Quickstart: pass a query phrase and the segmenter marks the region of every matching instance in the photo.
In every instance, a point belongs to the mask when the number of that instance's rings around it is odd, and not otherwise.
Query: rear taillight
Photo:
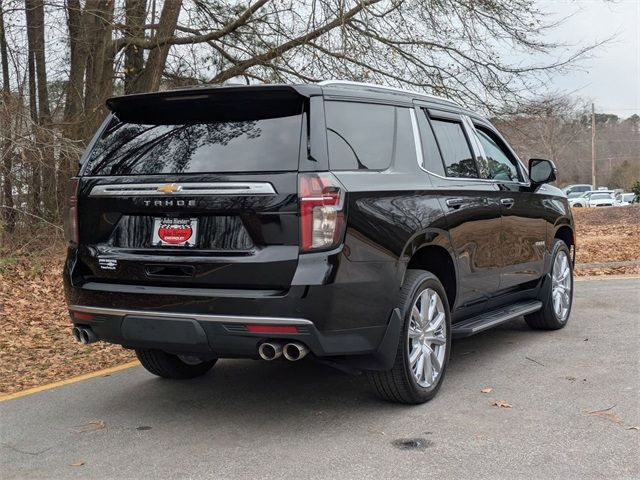
[[[342,240],[345,225],[344,214],[344,191],[337,179],[332,174],[326,173],[305,173],[299,175],[300,226],[301,230],[301,252],[330,249],[339,245]]]
[[[73,177],[69,182],[69,197],[68,199],[69,205],[65,231],[66,238],[70,243],[77,244],[79,243],[78,205],[78,197],[79,179]]]

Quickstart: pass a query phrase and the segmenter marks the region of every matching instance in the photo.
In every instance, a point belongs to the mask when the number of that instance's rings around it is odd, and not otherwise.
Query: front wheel
[[[543,288],[540,299],[544,302],[541,310],[532,314],[525,316],[525,320],[531,328],[538,329],[554,330],[563,328],[567,323],[571,311],[573,294],[573,271],[569,248],[562,240],[556,239],[553,247],[550,279]]]
[[[202,360],[197,357],[184,355],[173,355],[160,350],[152,349],[136,349],[135,351],[138,359],[146,370],[153,374],[164,378],[175,379],[189,379],[204,375],[213,367],[217,359],[209,360]]]
[[[386,400],[399,403],[415,404],[424,403],[435,396],[443,380],[450,353],[451,341],[451,318],[446,293],[440,281],[431,273],[420,270],[408,270],[399,298],[399,305],[403,313],[403,324],[394,365],[390,371],[369,371],[369,376],[377,395]]]

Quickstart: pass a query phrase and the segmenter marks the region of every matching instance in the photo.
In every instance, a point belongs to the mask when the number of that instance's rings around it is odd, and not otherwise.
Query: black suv
[[[453,337],[471,335],[522,315],[532,328],[559,329],[567,323],[572,303],[573,221],[564,193],[547,183],[555,180],[555,166],[548,160],[531,160],[527,172],[506,142],[488,121],[448,100],[398,89],[331,80],[317,85],[276,85],[213,87],[117,97],[106,102],[111,112],[83,155],[79,175],[72,180],[68,256],[63,275],[75,339],[85,343],[101,340],[134,349],[146,370],[167,378],[192,378],[206,373],[219,358],[301,359],[308,354],[346,370],[366,371],[379,395],[394,402],[419,403],[434,397],[443,380]]]

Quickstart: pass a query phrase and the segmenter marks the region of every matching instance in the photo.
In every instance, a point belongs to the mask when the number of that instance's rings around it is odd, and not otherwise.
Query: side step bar
[[[513,304],[499,309],[484,313],[456,323],[452,325],[452,331],[454,338],[467,337],[509,321],[520,316],[535,312],[541,309],[543,305],[541,301],[535,300],[530,300]]]

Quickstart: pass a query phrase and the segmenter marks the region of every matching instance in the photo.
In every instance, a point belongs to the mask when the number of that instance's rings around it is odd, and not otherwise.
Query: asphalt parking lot
[[[577,281],[574,308],[569,326],[558,332],[533,332],[520,319],[475,337],[455,342],[447,377],[438,397],[429,403],[412,407],[382,403],[368,391],[365,378],[351,376],[306,359],[300,363],[223,360],[204,378],[179,383],[157,379],[139,367],[0,403],[0,478],[204,478],[317,479],[524,478],[640,478],[640,279]],[[496,401],[506,401],[512,408],[494,407]]]

